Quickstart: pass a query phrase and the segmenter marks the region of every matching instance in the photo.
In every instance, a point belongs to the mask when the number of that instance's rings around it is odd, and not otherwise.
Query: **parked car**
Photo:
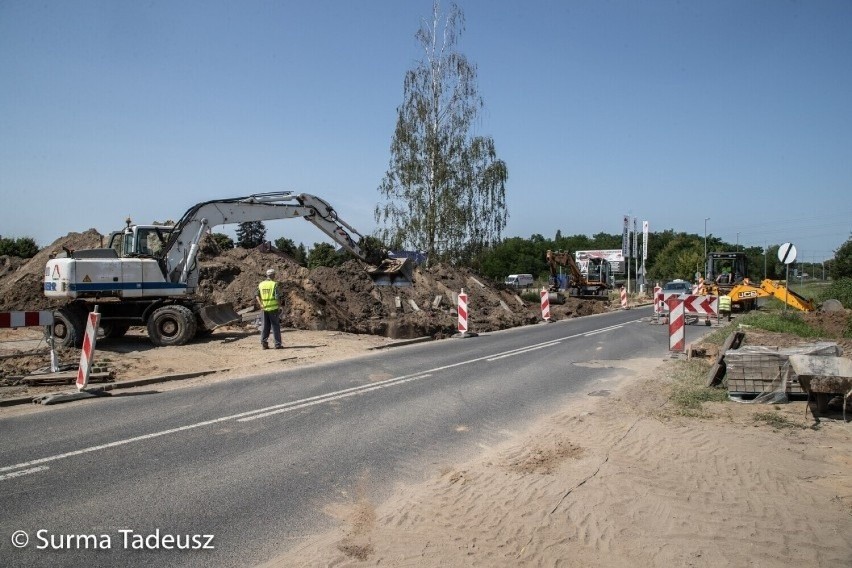
[[[679,294],[692,294],[692,285],[687,281],[680,279],[676,279],[665,284],[662,290],[664,294],[676,293]]]

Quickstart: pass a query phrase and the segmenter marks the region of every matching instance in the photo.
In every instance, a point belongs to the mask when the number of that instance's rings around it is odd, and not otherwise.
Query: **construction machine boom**
[[[728,294],[731,298],[732,305],[746,312],[756,306],[756,299],[773,297],[795,309],[808,312],[816,309],[814,301],[804,297],[789,288],[782,282],[768,279],[764,279],[759,286],[752,285],[746,279],[733,285]]]
[[[569,296],[590,299],[608,299],[608,293],[611,288],[610,280],[611,268],[609,263],[606,259],[598,258],[589,259],[587,275],[583,274],[576,262],[573,254],[569,252],[547,250],[546,258],[550,271],[550,284],[551,292],[558,292],[558,267],[565,267],[568,271],[568,283],[565,288]]]

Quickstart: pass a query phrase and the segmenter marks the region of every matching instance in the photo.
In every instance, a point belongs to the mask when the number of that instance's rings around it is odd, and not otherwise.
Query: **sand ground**
[[[543,417],[530,429],[468,461],[438,472],[421,485],[401,487],[384,503],[371,503],[356,491],[351,501],[329,506],[325,512],[340,521],[338,529],[312,537],[286,551],[264,566],[566,566],[570,567],[681,566],[711,567],[726,566],[852,566],[852,423],[824,419],[816,426],[803,401],[769,407],[734,403],[705,403],[700,417],[684,417],[672,403],[670,389],[677,362],[641,359],[610,363],[624,367],[618,387],[592,393],[554,415]]]

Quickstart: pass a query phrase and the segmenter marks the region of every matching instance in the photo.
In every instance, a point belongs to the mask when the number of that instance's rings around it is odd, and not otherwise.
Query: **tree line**
[[[442,262],[452,265],[470,267],[478,273],[495,281],[501,281],[509,274],[531,274],[542,280],[549,278],[549,267],[546,261],[546,251],[621,250],[622,235],[601,232],[591,236],[579,235],[564,236],[558,229],[553,239],[535,233],[528,238],[514,237],[503,239],[491,244],[468,246],[458,251],[455,258],[440,258]],[[670,230],[649,233],[647,258],[644,264],[647,282],[663,282],[677,278],[692,281],[696,273],[705,274],[705,236]],[[709,234],[706,240],[707,252],[742,252],[747,256],[748,277],[757,282],[765,279],[784,280],[787,266],[778,260],[779,244],[764,247],[734,244]],[[326,243],[316,243],[308,250],[303,243],[296,245],[293,240],[281,237],[272,241],[275,247],[301,265],[310,268],[321,266],[338,266],[353,256]],[[805,262],[803,267],[813,276],[820,276],[824,268],[825,276],[836,279],[852,277],[852,235],[836,252],[834,259],[816,265]],[[253,248],[266,241],[266,230],[262,222],[242,223],[238,229],[236,247]],[[370,236],[360,243],[375,264],[385,251],[378,236]],[[213,234],[221,249],[233,248],[236,244],[224,234]],[[635,274],[635,260],[631,258],[631,273]]]

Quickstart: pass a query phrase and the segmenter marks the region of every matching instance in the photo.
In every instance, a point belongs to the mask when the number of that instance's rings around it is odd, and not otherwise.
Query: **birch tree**
[[[446,16],[442,17],[439,0],[434,0],[431,20],[424,20],[415,36],[422,53],[421,59],[405,74],[403,103],[397,109],[398,117],[392,141],[389,167],[378,189],[383,200],[376,206],[375,215],[381,240],[393,248],[409,248],[426,252],[429,264],[437,260],[458,261],[460,256],[499,240],[508,218],[505,200],[505,188],[508,175],[506,164],[497,158],[494,141],[490,137],[474,135],[474,128],[484,104],[477,87],[477,69],[455,48],[464,29],[464,15],[457,5],[452,4]]]

